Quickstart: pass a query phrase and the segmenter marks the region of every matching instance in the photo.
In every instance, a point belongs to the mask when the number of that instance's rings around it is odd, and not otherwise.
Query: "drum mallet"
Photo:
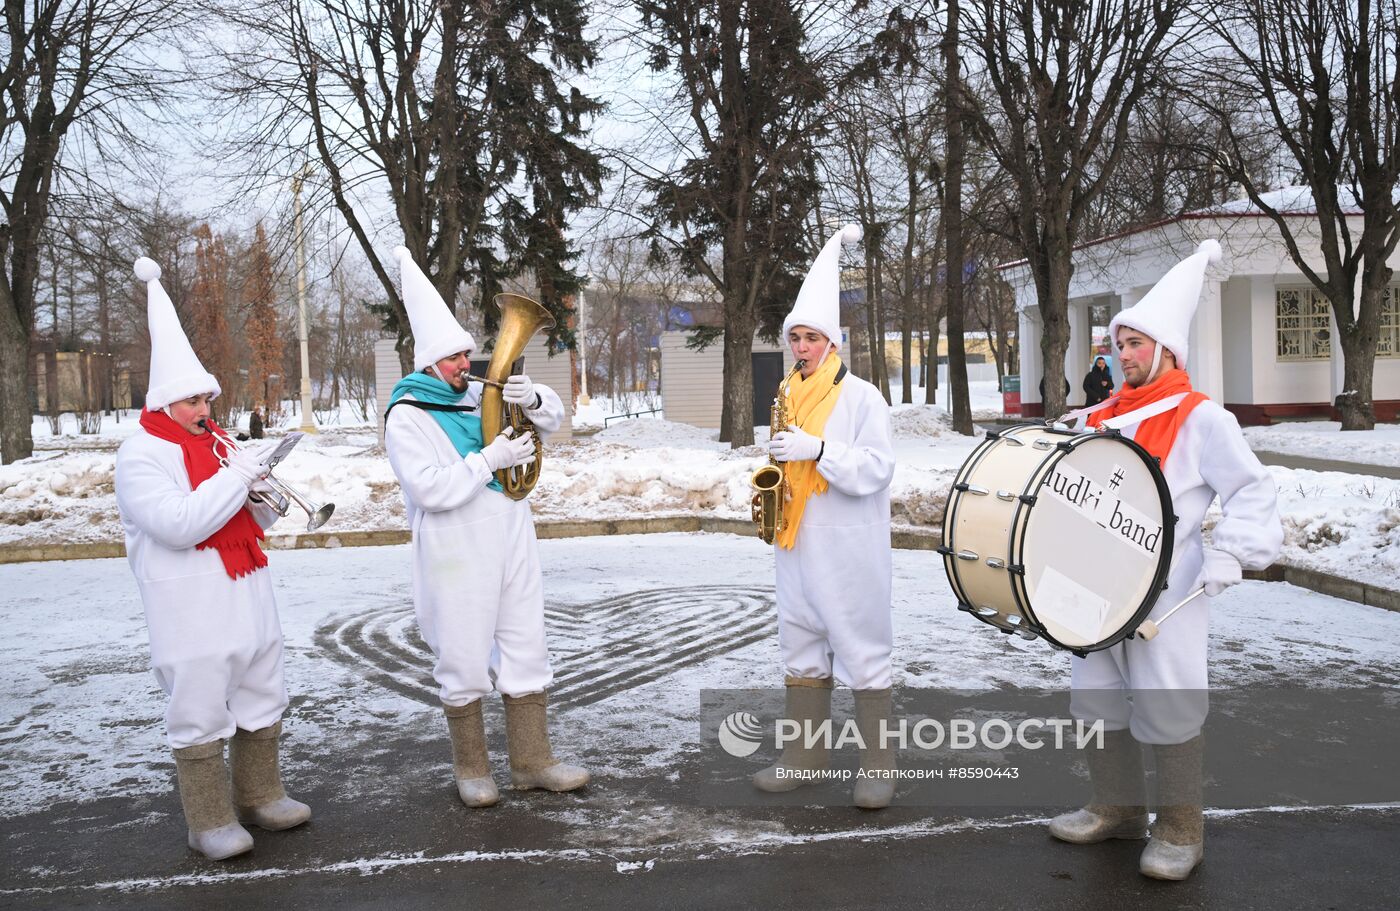
[[[1145,640],[1150,640],[1158,636],[1160,624],[1164,623],[1174,614],[1187,604],[1204,593],[1205,587],[1200,587],[1170,610],[1157,621],[1145,620],[1138,628],[1135,634],[1136,637]]]

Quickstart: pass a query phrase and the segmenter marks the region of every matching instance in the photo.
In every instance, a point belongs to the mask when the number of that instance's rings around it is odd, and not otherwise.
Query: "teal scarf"
[[[480,418],[476,415],[466,412],[427,411],[442,429],[460,456],[465,457],[470,454],[479,452],[485,447]],[[459,405],[467,393],[457,393],[444,381],[424,373],[413,373],[401,379],[395,386],[391,394],[390,407],[410,392],[417,401],[445,405]],[[501,483],[494,479],[487,485],[494,490],[502,491]]]

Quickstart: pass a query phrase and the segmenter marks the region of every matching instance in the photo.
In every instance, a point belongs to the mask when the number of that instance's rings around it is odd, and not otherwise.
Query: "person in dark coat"
[[[1104,357],[1097,356],[1090,370],[1085,376],[1082,384],[1086,397],[1084,406],[1089,407],[1100,403],[1111,397],[1114,388],[1111,372]]]

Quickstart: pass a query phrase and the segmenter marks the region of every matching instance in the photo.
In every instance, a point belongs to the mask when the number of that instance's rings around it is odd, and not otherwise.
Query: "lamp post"
[[[587,406],[591,402],[588,392],[588,373],[586,353],[586,331],[587,327],[586,308],[586,300],[583,286],[580,286],[578,295],[579,305],[579,318],[580,324],[578,349],[580,356],[581,382],[581,390],[578,402],[579,406]],[[586,282],[591,282],[592,275],[585,276]]]
[[[306,273],[301,195],[302,184],[311,174],[311,166],[308,162],[293,178],[294,208],[294,225],[297,265],[297,282],[301,384],[300,388],[302,417],[300,431],[314,434],[318,432],[314,419],[311,382],[309,371],[309,350],[306,308]]]

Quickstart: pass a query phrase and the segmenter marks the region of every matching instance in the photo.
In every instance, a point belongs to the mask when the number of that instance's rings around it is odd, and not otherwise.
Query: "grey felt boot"
[[[1203,741],[1200,735],[1182,744],[1153,746],[1157,764],[1159,803],[1150,841],[1140,857],[1140,872],[1147,877],[1166,880],[1185,880],[1202,861],[1204,840],[1202,786]]]
[[[224,741],[217,741],[174,750],[180,797],[188,829],[187,845],[212,860],[221,860],[247,852],[253,847],[253,838],[236,820],[230,798],[228,770],[224,758]]]
[[[1089,748],[1084,751],[1094,791],[1091,803],[1082,809],[1056,816],[1049,825],[1050,834],[1060,840],[1076,844],[1090,844],[1112,839],[1139,839],[1146,836],[1148,819],[1145,804],[1145,785],[1140,746],[1128,730],[1105,732],[1103,750]]]
[[[287,796],[280,778],[278,747],[282,726],[280,720],[272,725],[253,731],[238,728],[230,742],[230,763],[232,767],[234,802],[239,821],[274,831],[289,829],[307,822],[312,816],[308,806]]]
[[[515,697],[503,695],[512,783],[516,789],[542,789],[558,792],[571,791],[586,785],[590,779],[590,772],[580,767],[563,763],[553,756],[547,729],[547,696],[544,691]]]
[[[897,750],[884,744],[880,729],[882,722],[892,718],[892,692],[890,688],[877,690],[858,690],[854,692],[856,721],[864,746],[861,752],[860,772],[853,790],[853,802],[856,807],[875,809],[887,807],[893,799],[895,788],[895,778],[883,774],[895,771],[897,763]]]
[[[483,719],[481,701],[477,699],[463,706],[443,705],[453,750],[453,769],[459,797],[466,806],[476,808],[492,806],[498,802],[499,792],[491,773]]]
[[[811,779],[785,774],[789,772],[810,772],[823,770],[829,767],[829,748],[820,745],[806,746],[805,734],[809,730],[815,731],[821,723],[830,719],[831,712],[832,682],[831,678],[803,678],[790,676],[785,678],[785,718],[800,723],[800,737],[784,745],[782,755],[776,763],[754,774],[752,779],[754,786],[760,790],[773,793],[790,791],[809,783]]]

